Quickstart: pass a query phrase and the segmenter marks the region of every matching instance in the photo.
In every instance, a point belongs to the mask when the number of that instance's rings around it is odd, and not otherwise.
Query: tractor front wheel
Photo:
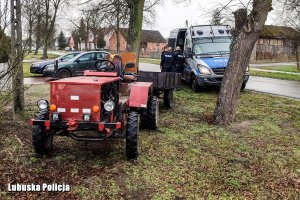
[[[138,157],[138,134],[139,130],[138,113],[136,112],[129,112],[127,119],[126,139],[126,153],[127,159],[134,159]]]
[[[45,131],[43,126],[39,125],[34,125],[32,131],[32,143],[34,147],[36,153],[42,156],[45,154],[48,155],[50,155],[53,149],[53,134],[50,133]],[[38,112],[35,118],[37,120],[47,120],[48,118],[48,112]]]

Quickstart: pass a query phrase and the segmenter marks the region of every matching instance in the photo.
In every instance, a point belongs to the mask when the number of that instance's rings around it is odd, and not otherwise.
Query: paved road
[[[267,78],[251,76],[248,83],[247,84],[246,89],[251,90],[253,90],[259,92],[267,93],[276,95],[283,96],[300,99],[300,82],[294,81],[283,80]],[[160,69],[158,65],[145,63],[140,63],[140,70],[143,71],[160,71]]]
[[[251,64],[250,63],[250,67],[256,67],[271,66],[296,66],[296,62],[283,62],[281,63],[265,63],[253,64],[255,63]]]
[[[254,76],[250,76],[249,82],[247,84],[246,89],[266,93],[283,96],[295,98],[300,99],[300,82],[296,81],[292,81],[275,79],[259,77]]]

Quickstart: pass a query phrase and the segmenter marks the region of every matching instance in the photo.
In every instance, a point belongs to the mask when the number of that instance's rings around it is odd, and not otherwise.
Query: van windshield
[[[228,37],[224,38],[199,38],[193,40],[193,48],[195,55],[200,55],[198,56],[205,55],[219,55],[228,54],[230,53],[230,49],[231,39]]]

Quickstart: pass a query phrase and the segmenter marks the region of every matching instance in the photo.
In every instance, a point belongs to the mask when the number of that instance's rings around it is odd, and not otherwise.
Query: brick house
[[[166,41],[163,37],[159,31],[153,30],[142,30],[141,39],[141,56],[144,57],[159,57],[163,47],[167,45]],[[116,52],[117,41],[116,37],[116,33],[115,31],[111,31],[104,36],[104,40],[106,41],[106,45],[105,49],[109,49],[109,51],[114,52]],[[128,29],[124,28],[120,28],[120,51],[126,51],[128,35]]]
[[[295,59],[295,53],[293,48],[293,44],[294,44],[296,39],[298,38],[299,40],[300,33],[294,29],[290,27],[279,26],[265,25],[262,31],[259,36],[259,38],[255,45],[254,50],[253,50],[251,59],[254,60],[291,60]]]

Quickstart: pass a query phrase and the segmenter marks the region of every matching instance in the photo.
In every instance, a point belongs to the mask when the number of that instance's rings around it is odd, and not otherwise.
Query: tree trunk
[[[143,18],[143,11],[145,0],[128,0],[128,2],[130,10],[129,29],[128,32],[128,39],[127,50],[135,52],[137,56],[137,64],[139,63],[139,59],[141,42],[141,37]]]
[[[221,87],[214,114],[215,123],[222,125],[226,125],[232,123],[235,118],[235,114],[244,76],[246,69],[249,65],[252,50],[258,38],[260,32],[267,18],[268,13],[271,9],[272,0],[253,0],[253,8],[249,16],[246,9],[240,9],[235,12],[235,28],[233,32],[233,36],[234,38],[231,47],[231,51],[230,56],[225,74],[222,81]]]
[[[117,50],[117,54],[120,54],[120,26],[119,22],[120,24],[119,19],[119,13],[117,13],[117,20],[116,35],[117,42],[116,46]]]
[[[43,50],[43,59],[49,58],[48,57],[47,53],[48,45],[48,35],[50,35],[50,29],[48,29],[49,19],[48,15],[49,17],[50,2],[51,1],[47,0],[45,2],[45,27],[46,33],[44,33],[43,42],[44,45]]]
[[[13,23],[11,23],[11,46],[12,48],[11,53],[11,57],[12,77],[12,87],[13,93],[12,91],[13,99],[13,112],[14,120],[19,120],[23,119],[24,113],[24,95],[23,72],[23,68],[22,64],[23,60],[22,41],[22,37],[21,14],[21,0],[11,0],[11,18]]]
[[[296,56],[297,70],[300,71],[300,63],[298,62],[300,62],[299,59],[298,45],[296,45],[295,50]]]

